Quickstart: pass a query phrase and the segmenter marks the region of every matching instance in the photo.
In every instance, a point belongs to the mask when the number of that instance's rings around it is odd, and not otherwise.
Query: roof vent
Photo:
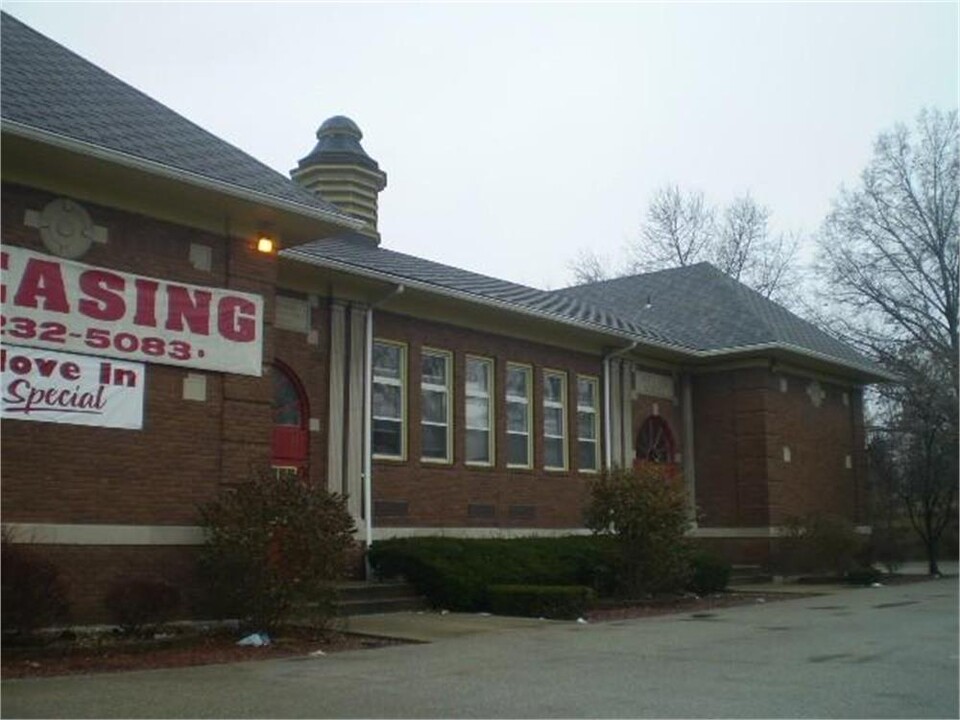
[[[379,242],[380,237],[377,229],[378,207],[378,193],[386,187],[387,175],[380,169],[377,162],[367,154],[361,145],[362,132],[354,121],[344,116],[334,116],[325,121],[316,133],[318,142],[311,152],[298,163],[298,167],[291,171],[291,178],[302,186],[356,218],[365,221],[366,225],[362,232]]]

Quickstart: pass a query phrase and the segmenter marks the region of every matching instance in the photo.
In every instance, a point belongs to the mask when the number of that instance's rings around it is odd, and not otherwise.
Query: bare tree
[[[798,283],[798,273],[796,259],[799,242],[799,236],[771,235],[768,227],[770,212],[767,207],[758,203],[748,193],[737,198],[725,209],[722,220],[709,250],[709,260],[722,271],[765,296],[786,302]]]
[[[960,159],[957,112],[923,111],[913,131],[901,125],[877,138],[872,159],[857,190],[842,190],[821,230],[819,267],[823,296],[829,299],[831,327],[846,340],[859,347],[901,378],[901,382],[881,389],[878,413],[886,431],[897,437],[895,459],[900,476],[900,490],[907,513],[927,549],[930,573],[938,573],[936,550],[944,530],[956,514],[958,423],[958,352],[958,296],[960,292],[958,273],[958,219]]]
[[[604,281],[617,276],[610,263],[594,251],[586,248],[581,248],[574,259],[568,263],[568,267],[573,274],[575,283],[581,284]]]
[[[676,185],[667,185],[658,189],[650,200],[638,240],[626,248],[626,262],[619,268],[589,250],[581,250],[569,265],[576,283],[588,283],[639,273],[686,266],[705,261],[711,262],[722,271],[768,297],[789,304],[792,300],[790,293],[799,283],[799,274],[796,259],[799,237],[794,235],[773,235],[769,230],[770,209],[755,201],[748,193],[735,199],[717,220],[717,211],[706,200],[702,192],[686,190]]]
[[[686,266],[704,260],[711,244],[714,232],[714,210],[705,202],[703,193],[683,190],[678,185],[662,187],[655,192],[648,207],[642,233],[643,240],[630,248],[631,268],[635,273],[662,269],[668,267]]]

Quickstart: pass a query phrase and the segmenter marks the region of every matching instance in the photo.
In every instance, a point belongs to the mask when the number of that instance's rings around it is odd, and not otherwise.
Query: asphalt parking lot
[[[906,585],[839,590],[818,596],[697,613],[589,625],[527,622],[499,627],[496,622],[451,618],[468,630],[446,633],[431,643],[253,663],[103,675],[2,682],[2,717],[447,717],[958,717],[958,582],[955,576]]]

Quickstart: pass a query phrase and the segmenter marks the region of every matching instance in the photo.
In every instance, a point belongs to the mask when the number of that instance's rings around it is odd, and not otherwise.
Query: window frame
[[[534,454],[533,439],[535,423],[534,416],[534,369],[532,365],[507,361],[504,391],[504,409],[506,420],[505,429],[507,437],[507,469],[532,469],[534,465]],[[526,410],[526,423],[527,429],[526,433],[511,431],[509,427],[509,404],[524,403]],[[510,448],[510,435],[522,435],[526,434],[527,460],[525,464],[511,463],[509,458]],[[508,378],[511,370],[518,370],[524,373],[527,381],[526,385],[527,391],[526,397],[522,398],[510,395]]]
[[[400,359],[399,378],[389,378],[381,376],[379,382],[373,360],[371,356],[371,385],[369,392],[373,393],[373,386],[378,383],[400,387],[400,455],[376,453],[370,448],[372,458],[376,460],[401,461],[407,460],[407,424],[408,420],[407,399],[407,385],[408,345],[403,342],[378,338],[374,338],[373,343],[374,348],[377,344],[393,346],[400,350]],[[371,402],[371,429],[378,418],[374,413]],[[381,420],[397,421],[395,418],[388,418],[380,417]]]
[[[601,417],[599,409],[599,377],[591,375],[576,374],[577,387],[576,402],[577,432],[577,468],[578,472],[593,474],[599,473],[601,468],[600,442],[601,434]],[[584,468],[580,466],[580,443],[593,443],[595,450],[594,454],[595,462],[594,467]],[[580,437],[580,412],[592,412],[594,428],[594,435],[593,439]],[[589,383],[593,386],[593,395],[594,401],[592,406],[581,406],[580,401],[579,385],[581,381]]]
[[[452,465],[453,457],[454,416],[453,409],[454,365],[452,352],[447,350],[425,346],[421,348],[420,391],[420,415],[421,435],[420,452],[422,463]],[[446,423],[442,426],[446,428],[446,450],[444,458],[428,457],[423,455],[423,436],[422,427],[426,425],[440,427],[439,423],[424,420],[423,410],[424,406],[423,395],[425,388],[435,392],[444,391],[446,398]],[[441,357],[445,360],[446,379],[445,386],[424,383],[422,361],[425,356]]]
[[[544,449],[543,467],[545,471],[554,472],[568,472],[570,465],[568,435],[568,420],[567,413],[569,397],[568,386],[568,371],[544,368],[542,375],[542,391],[543,421],[542,430]],[[563,466],[552,466],[547,464],[547,439],[553,439],[560,438],[563,452]],[[562,431],[561,435],[548,435],[546,431],[547,413],[548,408],[560,408],[561,412]],[[561,378],[561,401],[558,403],[554,401],[548,401],[546,392],[547,380],[551,375]]]
[[[496,463],[496,450],[495,433],[496,429],[495,414],[496,383],[495,378],[496,363],[493,358],[478,355],[466,354],[464,362],[464,462],[465,466],[480,467],[494,467]],[[488,407],[488,425],[486,429],[488,436],[488,461],[470,460],[467,447],[470,430],[478,430],[482,428],[471,428],[468,419],[468,410],[470,398],[485,397]],[[468,366],[471,361],[477,361],[486,365],[488,369],[488,389],[485,395],[472,394],[468,388],[469,375]]]

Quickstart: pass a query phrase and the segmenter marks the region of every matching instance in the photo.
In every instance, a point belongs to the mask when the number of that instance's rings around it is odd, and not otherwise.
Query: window
[[[577,381],[578,469],[582,471],[595,471],[599,470],[598,435],[598,381],[594,378],[578,376]]]
[[[666,422],[660,416],[649,416],[642,425],[637,437],[637,445],[636,460],[658,463],[672,463],[674,459],[674,444],[672,434]]]
[[[422,353],[421,366],[421,456],[423,460],[434,462],[451,462],[451,405],[450,401],[451,363],[451,356],[448,352],[424,349]]]
[[[544,465],[546,469],[563,470],[567,469],[566,428],[566,373],[545,371],[544,376]]]
[[[406,348],[402,345],[378,340],[373,346],[373,377],[372,400],[373,431],[372,448],[375,457],[401,459],[404,455],[405,439],[404,425]]]
[[[508,364],[506,376],[506,391],[505,395],[507,424],[507,467],[526,468],[532,467],[532,450],[530,391],[532,384],[532,369],[528,366]]]
[[[493,464],[494,451],[493,444],[493,409],[491,401],[492,396],[493,362],[487,359],[467,356],[465,385],[466,395],[466,462],[470,464]]]

